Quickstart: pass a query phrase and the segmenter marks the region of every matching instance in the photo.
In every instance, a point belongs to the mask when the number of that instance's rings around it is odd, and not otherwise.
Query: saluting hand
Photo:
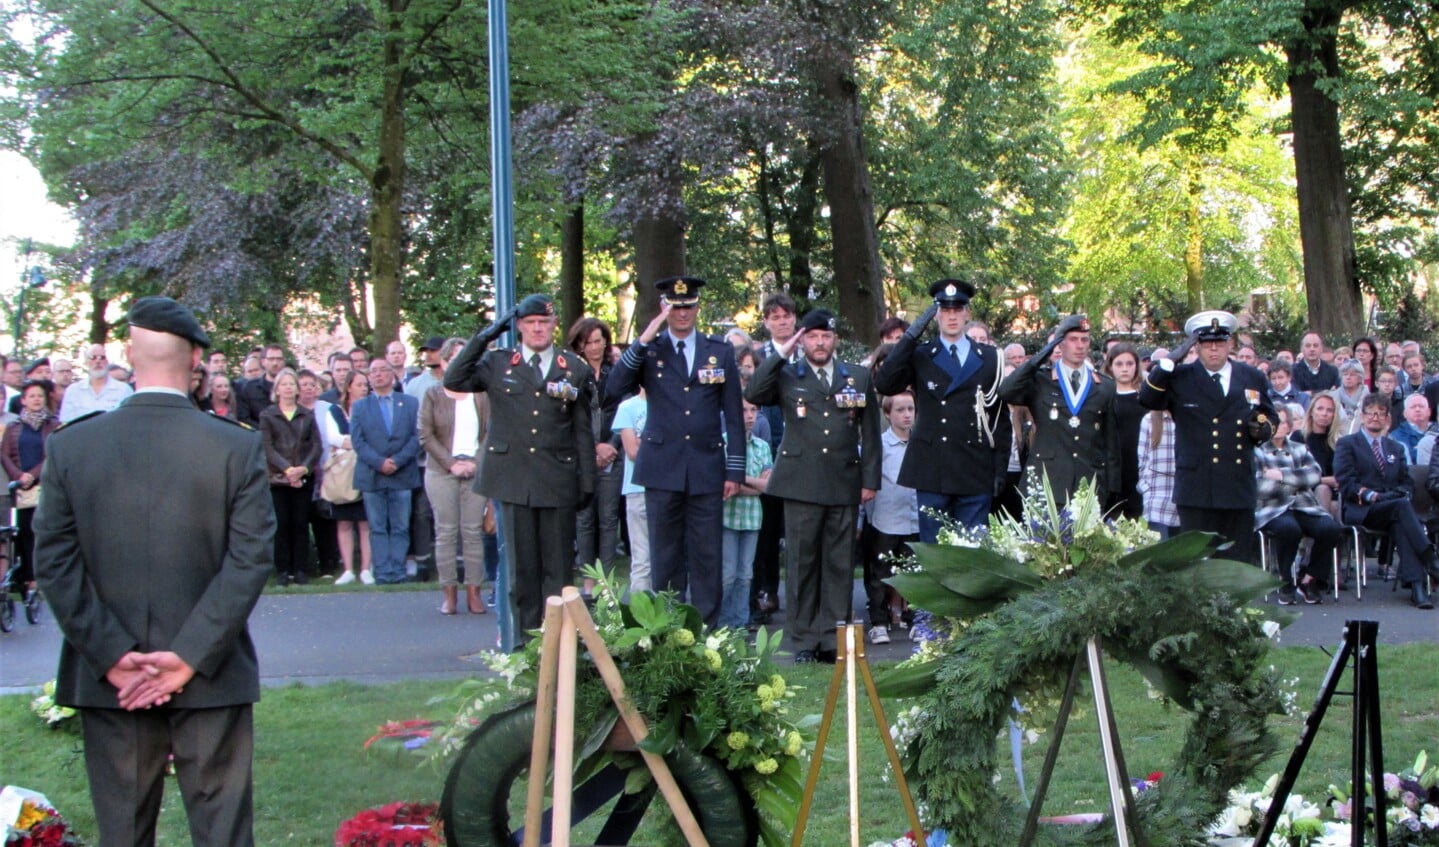
[[[647,344],[653,341],[658,334],[660,330],[664,327],[671,309],[670,303],[662,302],[658,313],[651,321],[640,335],[638,340],[642,343]]]
[[[800,344],[801,340],[808,330],[802,327],[788,340],[780,344],[775,344],[776,353],[788,361],[791,358],[794,350]]]

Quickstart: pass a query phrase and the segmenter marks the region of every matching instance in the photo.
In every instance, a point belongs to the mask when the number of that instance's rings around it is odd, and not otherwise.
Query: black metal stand
[[[1100,644],[1097,636],[1088,640],[1085,650],[1076,657],[1059,708],[1051,742],[1046,755],[1021,837],[1020,847],[1030,847],[1036,835],[1041,810],[1057,760],[1062,740],[1078,689],[1082,671],[1087,666],[1089,671],[1104,754],[1111,805],[1111,813],[1115,823],[1118,847],[1131,847],[1130,832],[1137,847],[1148,847],[1139,825],[1136,807],[1120,743],[1102,662]]]
[[[1311,711],[1305,721],[1299,740],[1277,785],[1263,824],[1253,843],[1254,847],[1267,845],[1330,703],[1336,693],[1349,693],[1353,698],[1352,754],[1351,761],[1351,847],[1359,847],[1365,843],[1365,807],[1366,789],[1373,789],[1376,847],[1387,847],[1386,795],[1383,789],[1383,763],[1377,659],[1377,621],[1350,621],[1345,624],[1343,642],[1334,657]],[[1353,658],[1353,686],[1350,692],[1338,692],[1339,677]],[[1373,785],[1365,786],[1366,743],[1368,768]]]

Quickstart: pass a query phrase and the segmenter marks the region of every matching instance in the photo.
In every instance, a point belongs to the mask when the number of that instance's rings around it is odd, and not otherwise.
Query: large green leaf
[[[655,724],[650,727],[650,731],[643,740],[638,743],[638,747],[646,752],[658,755],[667,755],[679,741],[683,710],[672,704]]]
[[[1220,537],[1212,533],[1189,531],[1154,545],[1134,550],[1119,560],[1118,565],[1120,569],[1145,568],[1161,573],[1178,569],[1208,557],[1219,545]]]
[[[921,696],[932,689],[940,662],[925,662],[914,664],[903,664],[882,669],[879,673],[875,674],[875,686],[880,696],[886,698],[900,698]]]
[[[912,546],[920,565],[946,587],[973,599],[982,600],[994,598],[1012,599],[1042,585],[1042,578],[1023,565],[999,554],[985,549],[932,544],[916,544]]]
[[[914,607],[929,611],[937,616],[960,619],[969,619],[986,613],[1008,601],[1003,597],[990,600],[977,600],[969,598],[946,587],[925,571],[897,574],[882,581],[894,588]]]
[[[1193,711],[1194,704],[1191,692],[1191,680],[1172,666],[1155,661],[1145,656],[1132,656],[1129,660],[1149,683],[1187,711]]]
[[[1246,603],[1273,590],[1282,584],[1278,578],[1251,564],[1221,559],[1213,559],[1194,563],[1190,566],[1173,571],[1172,577],[1177,589],[1186,582],[1201,592],[1224,592],[1240,603]]]

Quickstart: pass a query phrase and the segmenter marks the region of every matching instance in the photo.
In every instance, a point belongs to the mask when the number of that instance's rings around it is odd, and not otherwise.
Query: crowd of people
[[[787,294],[771,294],[762,304],[763,341],[734,328],[722,339],[696,331],[702,279],[675,277],[658,282],[663,308],[628,347],[615,345],[607,323],[585,316],[561,335],[550,298],[533,295],[472,339],[431,337],[419,345],[417,363],[397,340],[376,357],[359,347],[330,354],[323,369],[295,368],[279,344],[255,348],[233,373],[226,355],[214,350],[193,372],[190,397],[198,407],[261,432],[276,523],[274,555],[280,585],[322,578],[367,585],[438,579],[442,614],[483,614],[499,602],[504,643],[514,648],[538,625],[544,597],[577,580],[577,568],[596,562],[607,571],[627,555],[631,588],[679,590],[711,625],[756,628],[784,604],[787,631],[799,661],[833,660],[835,621],[850,618],[849,573],[863,567],[870,640],[902,638],[910,616],[903,598],[882,582],[911,541],[935,541],[944,519],[979,527],[1000,509],[1018,515],[1026,470],[1042,471],[1062,505],[1087,478],[1110,514],[1141,518],[1162,535],[1200,528],[1226,537],[1230,558],[1257,560],[1256,543],[1269,543],[1283,581],[1279,603],[1317,603],[1336,575],[1330,564],[1349,524],[1394,537],[1398,573],[1417,607],[1430,608],[1428,577],[1439,576],[1439,560],[1411,496],[1435,457],[1439,380],[1428,376],[1419,343],[1361,338],[1337,349],[1312,332],[1292,351],[1258,351],[1227,312],[1196,315],[1176,350],[1142,349],[1119,337],[1098,342],[1083,316],[1066,317],[1032,356],[1021,343],[992,344],[986,325],[970,318],[971,283],[950,278],[931,285],[932,306],[912,323],[890,317],[879,329],[884,342],[860,363],[835,358],[840,322],[824,309],[801,315]],[[92,344],[79,379],[68,359],[5,362],[6,420],[0,463],[21,497],[38,482],[48,435],[60,424],[114,408],[131,393],[128,373]],[[21,579],[31,580],[30,500],[19,507]],[[493,343],[512,328],[516,345],[496,350]]]

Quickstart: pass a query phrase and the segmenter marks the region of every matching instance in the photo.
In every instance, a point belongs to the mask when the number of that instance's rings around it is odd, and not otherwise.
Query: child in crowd
[[[644,487],[634,484],[632,477],[647,416],[647,400],[642,387],[638,393],[622,401],[617,408],[611,429],[620,435],[626,458],[621,492],[625,499],[630,553],[630,579],[629,586],[632,591],[649,591],[652,587]]]
[[[899,485],[897,479],[915,419],[914,394],[906,392],[884,397],[881,406],[889,426],[881,435],[883,450],[881,486],[873,499],[863,507],[865,519],[861,543],[864,579],[870,623],[869,636],[872,644],[890,643],[890,626],[901,627],[907,623],[907,607],[902,597],[882,580],[892,575],[893,569],[888,557],[910,555],[908,543],[919,540],[918,507],[916,490]]]
[[[724,502],[722,521],[722,599],[718,623],[720,627],[743,628],[749,625],[750,595],[754,558],[763,517],[759,495],[765,492],[772,463],[772,453],[768,443],[754,435],[755,422],[759,415],[758,407],[745,400],[743,404],[743,416],[746,445],[746,460],[744,480],[738,493]]]

